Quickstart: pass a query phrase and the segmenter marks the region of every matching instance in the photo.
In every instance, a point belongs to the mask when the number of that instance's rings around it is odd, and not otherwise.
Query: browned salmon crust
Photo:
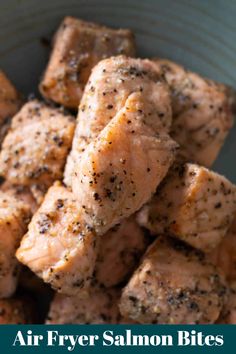
[[[178,324],[200,324],[214,323],[217,319],[225,302],[227,290],[224,279],[215,266],[208,262],[204,254],[176,240],[161,236],[151,245],[143,259],[143,261],[132,277],[128,284],[124,289],[121,297],[120,310],[121,314],[126,318],[130,318],[141,323]]]
[[[73,142],[72,150],[67,160],[64,182],[67,186],[71,186],[71,177],[73,173],[74,163],[78,163],[79,158],[89,143],[93,141],[106,126],[124,106],[127,99],[133,93],[141,93],[145,99],[145,105],[141,106],[143,119],[149,118],[149,124],[152,122],[154,128],[162,131],[168,132],[171,126],[172,118],[170,97],[168,87],[161,77],[154,69],[151,61],[118,56],[103,60],[98,64],[94,68],[85,89],[80,106],[77,121],[77,125]]]
[[[49,63],[40,86],[41,93],[47,98],[68,107],[77,109],[83,92],[84,87],[88,79],[92,69],[100,60],[116,55],[124,54],[128,56],[135,56],[135,51],[134,36],[130,30],[122,29],[115,30],[89,22],[82,21],[72,17],[66,17],[60,26],[54,38],[53,50],[50,59]]]
[[[176,143],[165,133],[157,133],[153,126],[158,124],[153,121],[155,115],[144,115],[143,113],[146,107],[150,106],[140,92],[131,94],[125,103],[125,105],[102,131],[94,141],[89,144],[75,168],[74,174],[72,178],[72,190],[79,203],[84,210],[85,218],[89,224],[93,225],[98,234],[103,234],[112,227],[138,210],[145,203],[149,200],[159,184],[165,176],[174,159],[177,147]]]
[[[19,271],[19,265],[15,257],[15,252],[20,243],[20,241],[26,231],[28,222],[29,222],[31,214],[29,208],[22,203],[6,193],[0,192],[0,298],[8,297],[12,295],[15,291],[17,284],[18,277]]]
[[[157,71],[163,75],[170,87],[172,101],[173,119],[173,123],[171,131],[171,136],[179,143],[181,147],[179,155],[187,161],[195,162],[208,167],[212,165],[218,154],[233,123],[233,116],[235,112],[235,107],[236,99],[225,85],[204,78],[194,73],[171,61],[163,59],[154,60]]]
[[[67,155],[71,147],[75,124],[73,118],[69,115],[65,115],[62,111],[48,106],[36,100],[34,100],[24,105],[18,114],[13,118],[10,130],[4,140],[0,154],[0,175],[11,185],[16,185],[29,187],[37,200],[41,202],[44,194],[49,186],[56,180],[62,177],[64,167]]]
[[[105,289],[104,288],[95,286],[88,289],[86,293],[82,292],[76,296],[70,297],[60,294],[56,294],[54,300],[52,301],[46,324],[117,324],[120,318],[118,306],[118,302],[120,297],[120,290],[115,288]]]
[[[227,232],[232,222],[236,208],[236,187],[224,177],[203,167],[193,164],[185,164],[183,165],[176,165],[173,167],[153,198],[139,213],[137,219],[139,223],[147,228],[154,234],[168,233],[183,240],[191,245],[204,251],[208,251],[216,247],[220,242]]]
[[[3,140],[8,130],[10,125],[11,117],[16,114],[22,104],[22,101],[20,95],[4,73],[4,72],[0,70],[0,147],[1,145]]]
[[[101,237],[95,269],[95,273],[94,275],[97,282],[107,287],[115,286],[126,280],[131,275],[148,245],[148,240],[144,233],[136,222],[133,216],[126,220],[125,220],[120,224],[114,227]]]
[[[83,221],[81,209],[71,193],[57,181],[48,191],[42,204],[38,210],[34,215],[28,229],[28,233],[24,237],[16,254],[19,261],[27,266],[40,277],[58,291],[70,295],[77,294],[83,288],[87,286],[92,276],[94,270],[96,255],[96,247],[97,241],[91,227]]]

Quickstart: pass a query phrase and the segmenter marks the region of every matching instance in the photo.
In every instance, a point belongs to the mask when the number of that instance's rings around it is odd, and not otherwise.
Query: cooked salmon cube
[[[89,282],[94,270],[96,255],[96,239],[91,226],[85,223],[82,216],[81,210],[72,193],[60,184],[60,182],[56,182],[48,191],[41,206],[34,215],[28,229],[28,233],[24,236],[18,249],[16,255],[19,261],[30,268],[36,274],[58,291],[70,295],[75,294],[85,287]]]
[[[118,302],[120,298],[120,290],[115,288],[105,289],[98,286],[95,286],[88,288],[87,293],[83,292],[75,296],[70,297],[60,294],[56,294],[51,304],[46,323],[49,324],[117,324],[120,317],[118,306]]]
[[[225,140],[233,124],[234,113],[236,100],[226,86],[200,76],[171,61],[163,59],[157,59],[155,62],[158,72],[161,72],[163,76],[169,84],[172,98],[173,120],[171,135],[180,145],[180,156],[188,162],[195,162],[205,166],[210,167],[216,159]]]
[[[224,306],[221,314],[218,320],[217,321],[218,324],[236,324],[236,281],[232,282],[231,281],[229,288],[229,294],[228,299]]]
[[[209,254],[211,261],[219,267],[224,273],[228,281],[236,281],[236,219],[234,215],[234,220],[229,230],[219,245]]]
[[[8,129],[9,129],[11,117],[16,114],[18,110],[19,110],[22,103],[21,97],[20,96],[16,89],[1,69],[0,72],[0,147],[3,139],[6,134]]]
[[[21,202],[6,193],[0,192],[0,298],[8,297],[12,295],[15,291],[17,284],[18,277],[19,271],[19,264],[15,257],[15,252],[19,245],[21,239],[26,231],[28,222],[30,221],[30,216],[31,216],[29,208]]]
[[[132,277],[124,289],[121,297],[120,308],[121,314],[126,318],[130,318],[140,323],[177,324],[203,324],[214,323],[218,318],[227,296],[227,290],[224,278],[214,265],[209,262],[204,254],[177,240],[169,238],[165,236],[160,236],[150,247],[144,256],[141,264]]]
[[[145,234],[132,216],[110,230],[104,235],[101,237],[95,269],[95,278],[99,284],[109,287],[114,286],[123,282],[130,276],[139,262],[140,258],[146,250],[148,244],[148,240]]]
[[[214,172],[195,164],[185,164],[183,165],[176,165],[171,171],[153,198],[139,213],[138,220],[141,225],[146,227],[154,234],[170,233],[172,235],[179,238],[193,246],[204,251],[210,251],[218,245],[228,230],[232,222],[236,208],[236,187],[224,177]]]
[[[124,106],[130,94],[136,92],[140,92],[145,98],[146,102],[145,106],[139,109],[143,109],[143,116],[147,115],[155,128],[156,129],[167,132],[170,130],[172,119],[171,104],[169,90],[166,84],[158,73],[153,69],[153,65],[151,61],[124,57],[125,56],[118,56],[103,60],[96,65],[93,70],[84,92],[81,102],[77,120],[77,125],[73,142],[73,146],[66,165],[64,177],[64,181],[67,186],[71,186],[71,176],[73,173],[74,163],[77,163],[78,159],[84,151],[88,144],[93,141],[112,119]]]
[[[143,113],[151,106],[140,92],[131,94],[126,101],[125,105],[102,131],[94,141],[89,144],[75,168],[74,174],[72,178],[72,190],[79,203],[84,210],[85,218],[89,224],[93,225],[98,234],[103,234],[123,219],[127,218],[139,209],[145,203],[149,200],[159,184],[165,176],[174,158],[177,147],[176,143],[166,133],[158,134],[152,126],[159,123],[153,123],[154,115],[149,116]]]
[[[12,121],[11,127],[3,142],[0,154],[0,170],[1,178],[4,178],[9,184],[29,187],[36,199],[41,202],[42,198],[48,187],[50,187],[54,181],[62,177],[67,155],[71,147],[75,124],[73,118],[59,110],[48,106],[36,100],[34,100],[25,104],[17,115],[15,115]]]
[[[84,21],[71,17],[66,17],[63,21],[56,34],[54,40],[53,48],[49,63],[40,86],[40,90],[43,96],[63,105],[68,107],[77,109],[80,102],[85,84],[86,84],[92,69],[100,60],[116,55],[123,54],[129,56],[135,56],[135,51],[134,36],[130,30],[122,29],[115,30],[96,24]]]
[[[35,323],[36,318],[35,305],[33,301],[29,297],[25,296],[19,296],[21,297],[17,297],[6,299],[0,299],[0,324],[30,324]]]

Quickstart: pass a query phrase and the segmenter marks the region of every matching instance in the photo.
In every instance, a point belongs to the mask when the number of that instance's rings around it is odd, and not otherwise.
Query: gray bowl
[[[49,49],[46,43],[64,16],[69,15],[115,27],[124,27],[131,28],[136,36],[138,47],[138,54],[142,57],[157,56],[170,58],[210,78],[224,82],[236,88],[236,2],[232,0],[144,0],[56,0],[0,0],[0,66],[9,76],[20,90],[26,94],[37,91],[37,84],[47,61]],[[236,182],[236,127],[231,132],[213,168],[235,182]]]

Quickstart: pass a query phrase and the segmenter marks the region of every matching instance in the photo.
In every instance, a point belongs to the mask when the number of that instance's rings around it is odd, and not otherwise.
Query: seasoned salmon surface
[[[40,277],[58,291],[70,295],[75,294],[87,285],[93,273],[94,269],[96,254],[96,239],[91,227],[85,223],[81,215],[81,209],[74,198],[73,194],[64,187],[58,182],[56,182],[48,191],[42,204],[38,210],[34,215],[28,229],[28,233],[24,237],[16,254],[19,261],[27,266]]]
[[[3,71],[0,70],[0,147],[2,143],[2,141],[8,130],[10,125],[11,117],[16,114],[18,110],[19,110],[22,103],[21,97],[13,85],[6,76]]]
[[[216,247],[225,235],[229,228],[232,222],[236,208],[236,187],[224,177],[201,166],[194,164],[186,164],[174,166],[152,199],[138,214],[138,222],[147,228],[154,234],[168,233],[179,238],[193,246],[204,251],[208,251]]]
[[[175,142],[171,140],[168,134],[155,132],[154,126],[160,124],[153,120],[159,118],[154,115],[142,115],[149,104],[140,92],[131,94],[126,101],[125,105],[102,131],[94,141],[90,143],[82,155],[78,163],[75,167],[72,179],[72,190],[79,203],[83,207],[85,218],[89,224],[93,225],[98,234],[103,234],[109,229],[138,210],[143,204],[149,200],[159,184],[165,176],[174,158],[177,146]]]
[[[130,280],[128,284],[123,291],[120,304],[120,310],[122,315],[140,323],[179,324],[200,324],[214,323],[218,318],[226,298],[226,286],[223,278],[215,266],[208,262],[207,257],[201,252],[189,247],[183,243],[176,240],[161,236],[151,245],[143,259],[143,261]]]
[[[172,100],[173,118],[173,123],[171,131],[171,136],[181,145],[180,153],[181,157],[188,161],[196,162],[207,167],[211,166],[215,160],[233,123],[233,111],[236,101],[234,96],[234,102],[232,102],[232,95],[226,86],[204,78],[194,73],[171,61],[163,59],[156,59],[154,62],[158,72],[163,75],[170,87]]]
[[[209,254],[211,261],[219,267],[224,273],[227,279],[228,280],[232,282],[232,281],[236,281],[236,218],[234,215],[234,221],[226,235],[218,246]]]
[[[40,86],[41,93],[47,98],[68,107],[77,109],[82,95],[84,87],[88,79],[92,69],[100,60],[116,55],[124,54],[128,56],[135,56],[135,51],[134,36],[130,30],[122,29],[115,30],[89,22],[82,21],[72,17],[66,17],[63,21],[55,36],[53,46],[53,50],[50,58],[49,63]]]
[[[21,202],[6,193],[0,192],[0,298],[8,297],[12,295],[16,289],[19,271],[19,266],[18,262],[15,257],[15,252],[20,243],[20,241],[24,234],[27,228],[27,225],[30,219],[31,214],[29,208]]]
[[[118,301],[120,297],[120,290],[115,288],[106,289],[96,286],[88,289],[87,293],[83,293],[70,297],[60,294],[56,294],[54,300],[52,301],[46,324],[117,324],[120,318],[118,306]]]
[[[19,113],[13,118],[10,130],[4,140],[0,154],[0,174],[9,184],[29,187],[36,199],[40,202],[48,187],[56,180],[62,177],[64,167],[66,158],[71,146],[75,124],[73,119],[70,115],[66,115],[59,110],[48,106],[36,100],[34,100],[25,104]]]
[[[21,296],[22,297],[16,297],[8,299],[0,299],[0,324],[30,324],[34,323],[35,315],[35,308],[34,304],[29,297],[25,297]]]
[[[217,319],[217,323],[222,324],[236,324],[236,281],[232,282],[231,281],[229,288],[229,294],[228,299],[224,306],[221,314],[218,320]]]
[[[161,77],[155,70],[151,61],[118,56],[103,60],[98,64],[94,68],[87,84],[81,102],[78,115],[77,125],[73,142],[73,146],[66,165],[64,182],[69,186],[71,185],[71,177],[73,173],[74,161],[78,164],[78,159],[81,155],[89,143],[93,141],[99,134],[102,130],[124,106],[130,94],[137,92],[141,93],[145,99],[145,104],[140,108],[143,119],[149,118],[149,122],[157,129],[167,133],[171,126],[171,102],[168,87]]]
[[[104,235],[101,238],[95,269],[95,277],[97,282],[107,287],[114,286],[126,280],[132,273],[139,262],[140,258],[146,249],[148,244],[147,237],[136,222],[134,218],[132,216],[120,224],[111,229]]]
[[[11,185],[8,181],[4,181],[2,185],[0,183],[0,191],[5,192],[9,195],[10,195],[21,201],[30,208],[32,215],[34,214],[38,207],[38,204],[29,187],[25,186],[17,185]]]

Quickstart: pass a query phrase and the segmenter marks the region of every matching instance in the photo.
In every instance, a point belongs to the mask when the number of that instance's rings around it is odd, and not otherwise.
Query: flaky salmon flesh
[[[160,75],[153,69],[153,65],[151,61],[124,57],[124,55],[103,60],[93,68],[91,75],[85,89],[80,105],[77,120],[77,125],[73,142],[72,150],[67,160],[64,182],[71,187],[71,177],[73,173],[74,165],[89,143],[93,141],[106,126],[124,106],[127,99],[133,93],[141,93],[145,99],[146,105],[141,108],[143,117],[148,116],[150,124],[152,122],[154,128],[166,133],[170,130],[172,118],[170,96],[168,88]]]
[[[78,165],[76,165],[72,179],[72,190],[76,198],[84,210],[85,218],[87,222],[93,225],[98,234],[104,234],[108,229],[112,227],[123,219],[128,217],[139,209],[143,204],[149,200],[159,184],[165,176],[174,159],[177,147],[176,143],[165,133],[156,133],[152,126],[153,122],[153,116],[148,116],[142,114],[147,102],[140,92],[131,94],[127,100],[124,106],[104,129],[94,141],[89,144],[82,156]]]

